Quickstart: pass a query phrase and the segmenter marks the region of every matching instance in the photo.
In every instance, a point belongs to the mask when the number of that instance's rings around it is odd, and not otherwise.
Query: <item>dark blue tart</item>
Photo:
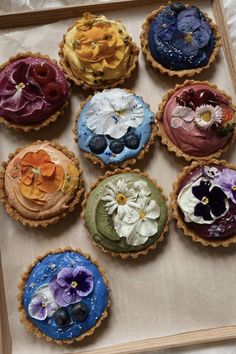
[[[81,104],[80,112],[77,113],[74,126],[75,140],[79,144],[79,148],[84,151],[85,157],[89,158],[93,163],[98,164],[102,167],[116,168],[117,167],[124,167],[134,164],[137,159],[142,159],[144,155],[149,149],[150,145],[154,142],[155,130],[154,123],[154,115],[150,110],[149,106],[143,99],[132,92],[121,88],[116,88],[112,89],[107,89],[97,93]]]
[[[109,296],[108,281],[105,276],[104,272],[90,256],[82,254],[80,250],[75,250],[68,248],[48,252],[46,255],[37,258],[33,265],[29,267],[27,272],[22,275],[22,279],[19,285],[19,292],[18,296],[19,302],[20,319],[26,326],[28,330],[32,332],[38,337],[43,337],[48,341],[54,341],[59,344],[82,340],[86,336],[91,335],[107,315],[107,308],[110,303]]]
[[[178,3],[172,3],[167,6],[163,6],[149,15],[146,21],[143,25],[143,31],[141,35],[141,39],[142,49],[147,58],[147,60],[154,68],[159,70],[163,73],[167,73],[171,76],[175,75],[181,77],[185,75],[191,76],[207,67],[214,61],[220,46],[220,35],[216,26],[208,16],[207,14],[201,12],[197,7]]]

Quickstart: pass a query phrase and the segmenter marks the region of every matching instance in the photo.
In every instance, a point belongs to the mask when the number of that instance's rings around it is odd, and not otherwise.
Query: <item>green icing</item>
[[[87,227],[95,242],[99,244],[104,248],[118,253],[137,251],[146,248],[155,242],[161,235],[165,226],[167,218],[167,209],[166,202],[157,186],[147,178],[137,173],[132,172],[128,173],[123,173],[111,176],[100,182],[98,186],[90,193],[85,211],[85,222]],[[123,179],[127,183],[129,188],[132,188],[133,183],[137,181],[143,180],[147,182],[147,184],[151,191],[150,197],[156,201],[160,208],[160,215],[157,221],[158,223],[158,230],[157,234],[149,238],[144,244],[137,246],[128,245],[124,237],[120,238],[113,227],[112,216],[109,216],[105,208],[106,202],[102,201],[101,198],[104,194],[106,186],[110,182],[116,183],[119,179]]]

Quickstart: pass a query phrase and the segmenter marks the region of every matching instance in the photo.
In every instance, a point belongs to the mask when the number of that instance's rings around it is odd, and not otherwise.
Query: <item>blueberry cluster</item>
[[[85,321],[88,316],[89,312],[88,306],[84,303],[83,302],[79,302],[75,304],[74,304],[71,309],[71,318],[72,320],[77,322],[81,322]],[[70,324],[70,316],[68,311],[64,308],[60,308],[54,313],[53,318],[56,324],[60,327],[68,327]]]
[[[140,137],[132,131],[128,131],[128,133],[124,135],[121,139],[113,139],[109,136],[99,135],[94,135],[91,139],[89,145],[90,150],[94,153],[97,154],[102,154],[106,149],[108,145],[112,153],[117,154],[121,153],[124,149],[125,146],[130,149],[134,150],[138,148],[140,143]]]

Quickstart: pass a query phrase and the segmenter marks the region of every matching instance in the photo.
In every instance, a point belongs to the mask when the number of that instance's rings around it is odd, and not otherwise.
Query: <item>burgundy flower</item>
[[[43,105],[43,93],[38,83],[34,80],[30,74],[31,65],[22,61],[18,61],[12,65],[11,71],[8,71],[8,74],[4,76],[1,81],[0,103],[0,107],[6,111],[10,114],[22,114],[22,113],[26,116],[30,115],[37,110],[41,110]]]
[[[94,283],[93,280],[93,276],[92,272],[83,266],[78,266],[75,268],[63,268],[57,275],[53,276],[50,282],[50,288],[53,294],[55,300],[57,304],[64,307],[77,302],[81,301],[81,298],[88,296],[92,292]]]

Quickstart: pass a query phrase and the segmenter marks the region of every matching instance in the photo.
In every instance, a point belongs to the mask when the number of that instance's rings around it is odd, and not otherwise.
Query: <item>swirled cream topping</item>
[[[73,196],[78,185],[79,171],[69,158],[62,152],[55,148],[47,142],[32,145],[23,149],[11,160],[7,166],[5,174],[5,190],[10,204],[24,217],[35,220],[43,220],[60,214],[68,209],[68,205],[70,200]]]
[[[131,40],[123,25],[120,22],[109,20],[104,16],[96,16],[86,13],[83,17],[78,20],[74,26],[70,29],[66,35],[63,49],[63,54],[66,61],[68,62],[73,73],[77,78],[92,86],[120,79],[126,71],[129,64],[131,49]]]

